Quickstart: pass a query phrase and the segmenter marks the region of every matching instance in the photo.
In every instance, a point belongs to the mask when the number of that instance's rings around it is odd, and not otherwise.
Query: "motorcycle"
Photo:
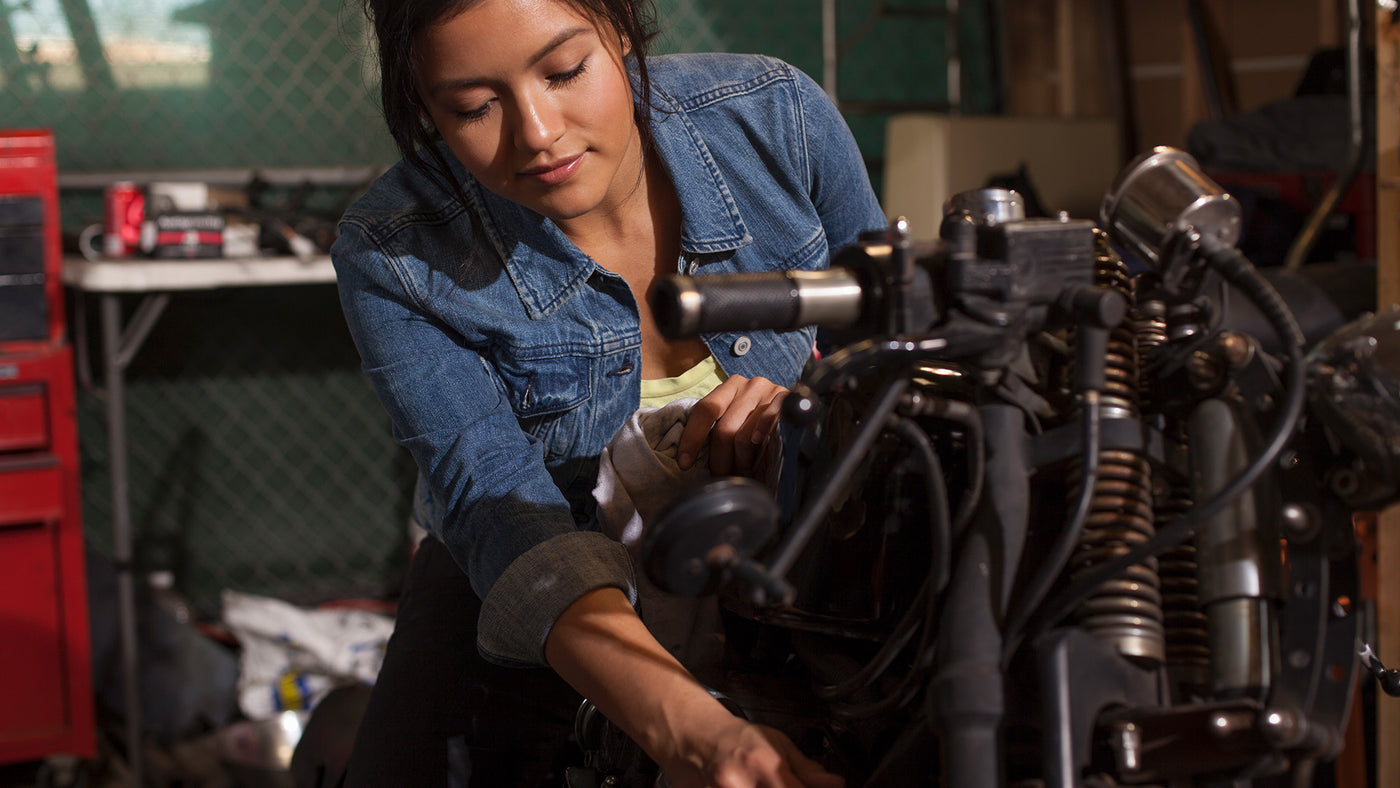
[[[715,594],[724,612],[727,661],[706,680],[735,712],[782,729],[852,785],[968,788],[1311,783],[1314,767],[1340,752],[1359,669],[1375,673],[1388,693],[1400,686],[1365,644],[1353,515],[1400,499],[1400,315],[1395,307],[1345,325],[1309,350],[1292,310],[1238,249],[1240,206],[1182,151],[1159,147],[1128,165],[1108,191],[1098,219],[1026,218],[1019,194],[996,188],[950,198],[937,242],[913,242],[902,219],[837,254],[828,270],[667,279],[651,298],[662,332],[674,337],[709,332],[822,326],[834,349],[806,373],[783,404],[788,453],[777,493],[748,479],[720,479],[682,495],[650,526],[642,548],[647,576],[662,589],[682,595]],[[570,784],[654,784],[623,737],[586,703],[577,725],[591,764]]]

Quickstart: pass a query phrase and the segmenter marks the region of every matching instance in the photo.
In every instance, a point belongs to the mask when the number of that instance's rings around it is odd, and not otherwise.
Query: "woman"
[[[644,0],[366,0],[379,45],[385,118],[405,158],[346,213],[333,254],[348,324],[400,443],[411,451],[423,477],[429,537],[415,558],[389,650],[351,761],[350,785],[442,784],[452,762],[477,785],[538,784],[559,752],[577,689],[639,743],[677,786],[840,786],[778,733],[731,716],[648,632],[634,611],[636,582],[625,550],[595,530],[592,490],[599,452],[639,404],[701,394],[679,445],[683,467],[706,449],[714,473],[746,472],[778,420],[779,404],[812,350],[812,331],[734,333],[670,342],[654,328],[644,294],[660,275],[825,267],[831,252],[884,223],[853,141],[835,109],[813,82],[777,60],[747,56],[645,57],[650,9]]]

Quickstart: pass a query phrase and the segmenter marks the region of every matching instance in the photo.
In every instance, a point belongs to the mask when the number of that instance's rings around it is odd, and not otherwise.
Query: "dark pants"
[[[573,717],[581,698],[548,668],[506,668],[485,661],[476,649],[477,621],[482,603],[442,543],[430,537],[424,540],[413,560],[382,667],[358,732],[345,783],[351,788],[393,786],[562,787],[564,764],[579,763],[582,757],[572,739]]]

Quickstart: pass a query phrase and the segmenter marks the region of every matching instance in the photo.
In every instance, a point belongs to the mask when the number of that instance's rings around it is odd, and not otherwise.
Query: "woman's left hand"
[[[678,463],[682,469],[688,469],[708,438],[710,471],[717,476],[734,474],[747,475],[753,474],[767,442],[779,421],[782,402],[789,390],[762,377],[748,378],[736,375],[728,378],[709,394],[693,406],[678,446]]]

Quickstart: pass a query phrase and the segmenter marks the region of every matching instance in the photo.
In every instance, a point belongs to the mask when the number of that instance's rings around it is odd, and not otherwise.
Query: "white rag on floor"
[[[372,684],[376,680],[394,624],[393,616],[358,609],[340,608],[305,608],[277,599],[224,589],[222,593],[223,621],[240,643],[239,705],[244,715],[253,720],[267,719],[285,710],[309,710],[338,685],[358,683]]]
[[[701,486],[712,477],[708,468],[708,448],[702,449],[689,470],[682,470],[677,463],[677,449],[692,406],[699,400],[688,398],[674,401],[660,408],[643,408],[636,411],[602,452],[597,483],[594,490],[602,531],[626,545],[636,567],[641,617],[658,641],[694,673],[717,664],[722,650],[717,597],[681,598],[658,589],[645,575],[640,553],[645,529],[678,493]],[[773,439],[765,458],[768,465],[780,454]]]

